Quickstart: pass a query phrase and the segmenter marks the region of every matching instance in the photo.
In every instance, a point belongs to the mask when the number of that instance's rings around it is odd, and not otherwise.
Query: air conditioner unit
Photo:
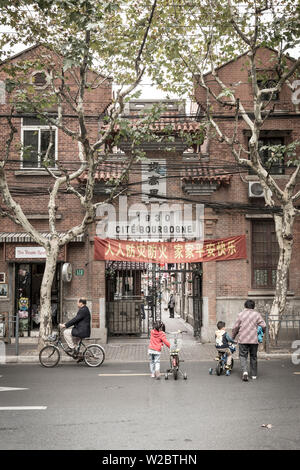
[[[260,198],[264,197],[264,193],[262,185],[258,182],[256,181],[253,181],[249,182],[248,192],[249,198]]]

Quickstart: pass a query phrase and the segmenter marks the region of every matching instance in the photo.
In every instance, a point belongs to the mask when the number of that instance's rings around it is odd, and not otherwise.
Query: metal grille
[[[187,269],[185,265],[167,265],[120,262],[106,262],[106,321],[109,336],[120,335],[131,335],[143,337],[148,336],[155,322],[162,319],[162,305],[166,306],[166,298],[172,290],[179,298],[177,313],[182,314],[184,310],[185,294],[185,286],[187,282],[192,282],[193,313],[195,337],[200,335],[202,323],[202,276],[201,263],[191,266]]]
[[[260,220],[252,222],[252,284],[253,288],[261,289],[265,288],[274,289],[276,282],[276,276],[279,251],[278,243],[276,237],[274,224],[274,220]]]

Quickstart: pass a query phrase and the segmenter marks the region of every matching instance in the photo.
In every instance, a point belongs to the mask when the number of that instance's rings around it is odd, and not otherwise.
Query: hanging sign
[[[246,239],[245,235],[238,236],[201,242],[143,242],[123,240],[94,238],[94,260],[105,260],[135,262],[162,263],[188,263],[242,259],[247,258],[246,249]]]

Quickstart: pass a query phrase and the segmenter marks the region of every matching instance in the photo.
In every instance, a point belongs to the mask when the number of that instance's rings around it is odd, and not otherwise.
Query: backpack
[[[261,343],[263,342],[263,338],[264,334],[261,326],[258,326],[257,330],[258,342]]]

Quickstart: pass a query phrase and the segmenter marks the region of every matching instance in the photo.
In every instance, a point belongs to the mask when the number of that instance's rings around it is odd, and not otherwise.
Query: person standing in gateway
[[[168,304],[169,314],[169,318],[174,318],[175,301],[175,300],[173,292],[170,296],[170,298]]]
[[[74,352],[75,346],[79,343],[80,339],[87,338],[90,336],[91,330],[91,315],[89,310],[86,304],[86,299],[80,298],[77,304],[79,309],[75,317],[64,324],[60,324],[60,327],[66,328],[63,333],[69,348],[69,352]]]

